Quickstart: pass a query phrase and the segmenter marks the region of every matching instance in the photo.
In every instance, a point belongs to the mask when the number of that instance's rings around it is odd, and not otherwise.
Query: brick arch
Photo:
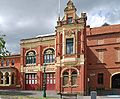
[[[65,72],[68,68],[68,70],[71,69],[76,70],[77,71],[77,75],[79,75],[80,74],[78,69],[74,67],[70,67],[70,68],[67,67],[65,68],[61,71],[61,77],[62,77],[64,70]]]
[[[30,49],[25,52],[25,57],[27,53],[31,51],[34,51],[37,56],[37,51],[34,49]]]
[[[49,49],[53,49],[55,52],[55,48],[53,47],[47,47],[43,49],[42,54],[43,56],[44,54],[44,52]]]
[[[120,74],[120,72],[116,72],[112,74],[111,73],[110,80],[110,88],[112,88],[112,77],[115,75]]]

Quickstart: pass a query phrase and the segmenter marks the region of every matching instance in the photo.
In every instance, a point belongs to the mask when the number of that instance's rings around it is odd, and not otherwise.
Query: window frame
[[[26,58],[26,63],[27,65],[32,64],[36,64],[36,52],[34,51],[29,51],[28,53],[27,51]],[[31,53],[33,53],[33,55],[28,55]]]
[[[98,73],[97,78],[97,83],[103,85],[104,83],[104,73]]]
[[[74,38],[66,38],[66,54],[73,54],[74,52]]]
[[[43,57],[44,61],[45,64],[54,63],[55,59],[55,50],[51,48],[49,48],[45,50],[44,53]],[[51,53],[50,53],[46,51],[51,51]]]
[[[77,85],[77,71],[73,71],[71,74],[71,84],[72,86]],[[75,78],[76,79],[74,79],[74,78]],[[75,80],[75,83],[74,81]]]
[[[69,73],[66,71],[64,71],[63,75],[63,79],[62,83],[64,84],[61,85],[65,86],[69,85]],[[67,79],[67,80],[66,81],[66,79]]]
[[[67,20],[68,25],[69,24],[73,22],[73,17],[68,17]]]

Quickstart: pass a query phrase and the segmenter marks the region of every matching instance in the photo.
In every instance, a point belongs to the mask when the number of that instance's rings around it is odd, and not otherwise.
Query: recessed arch
[[[117,72],[111,75],[111,82],[110,85],[111,83],[110,87],[114,89],[120,89],[120,72]]]
[[[112,76],[113,76],[120,73],[120,72],[116,72],[112,74],[111,73],[110,80],[110,87],[112,90]]]

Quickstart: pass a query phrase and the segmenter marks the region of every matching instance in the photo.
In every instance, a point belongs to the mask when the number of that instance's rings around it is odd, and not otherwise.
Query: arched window
[[[12,58],[11,65],[14,66],[15,62],[14,58],[13,60]]]
[[[12,73],[11,80],[11,84],[15,84],[15,73]]]
[[[36,55],[35,51],[29,51],[26,55],[26,64],[35,64],[36,62]]]
[[[74,70],[71,74],[71,85],[77,85],[77,72],[75,71]]]
[[[55,53],[54,49],[47,49],[46,51],[45,49],[44,56],[44,63],[50,63],[54,62],[55,54]]]
[[[69,74],[66,70],[63,74],[63,86],[67,85],[69,80]]]
[[[9,84],[9,73],[7,71],[5,74],[6,81],[5,84]]]
[[[3,84],[3,74],[4,73],[0,72],[0,84]]]
[[[1,62],[1,66],[4,66],[4,60],[2,58]]]
[[[8,60],[6,60],[6,66],[9,66],[10,61]]]

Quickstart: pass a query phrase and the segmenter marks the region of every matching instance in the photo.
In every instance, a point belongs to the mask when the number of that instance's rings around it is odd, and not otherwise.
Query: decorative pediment
[[[75,34],[75,32],[71,30],[69,30],[65,32],[65,36],[70,37]]]

